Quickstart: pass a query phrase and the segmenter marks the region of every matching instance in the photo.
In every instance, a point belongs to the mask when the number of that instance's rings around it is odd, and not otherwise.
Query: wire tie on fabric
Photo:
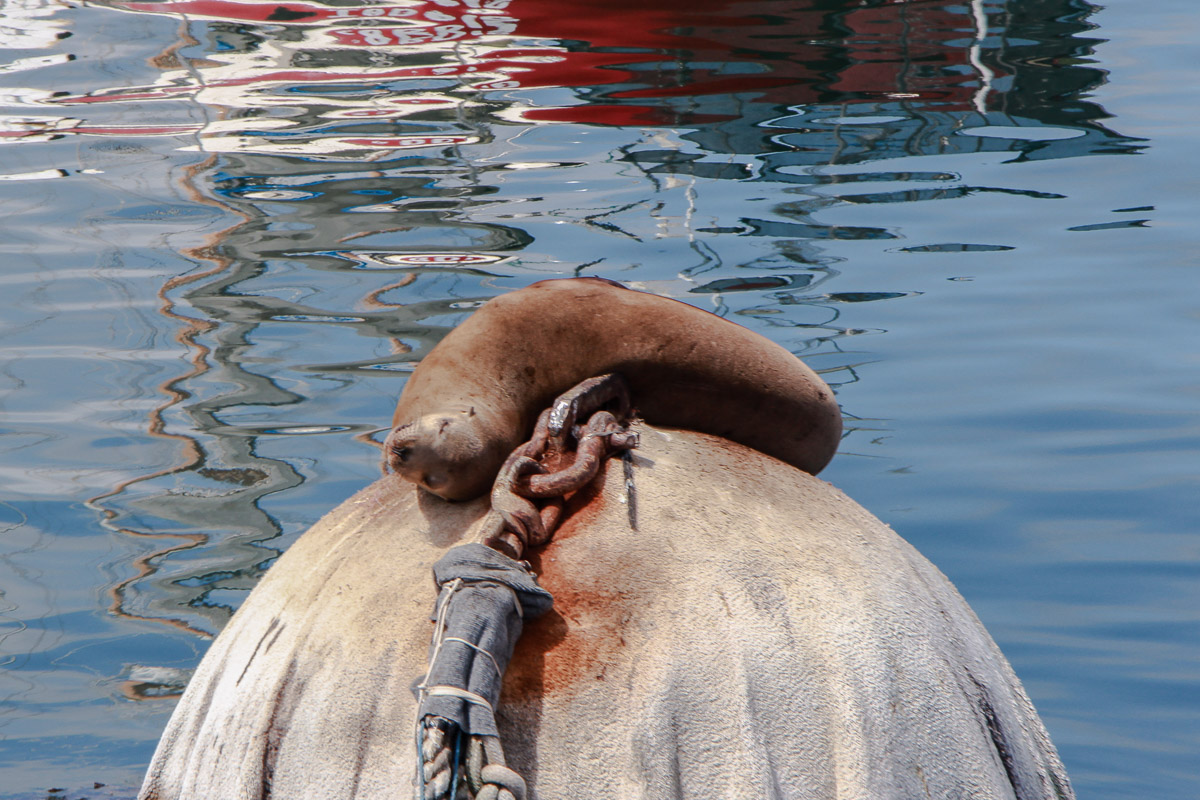
[[[467,640],[457,637],[444,637],[443,642],[457,642],[467,646],[482,654],[486,655],[491,662],[495,670],[498,677],[503,678],[503,670],[499,667],[498,663],[492,654],[487,650]]]
[[[426,694],[430,697],[448,696],[458,698],[473,704],[481,706],[486,708],[494,713],[494,709],[491,703],[481,696],[472,692],[457,687],[445,685],[427,687]]]
[[[419,691],[425,692],[427,682],[439,655],[445,634],[446,622],[446,617],[448,613],[450,600],[455,593],[462,587],[464,581],[460,578],[456,578],[443,586],[439,598],[433,643],[433,651],[429,658],[425,676],[417,687]],[[416,722],[420,725],[420,717]]]

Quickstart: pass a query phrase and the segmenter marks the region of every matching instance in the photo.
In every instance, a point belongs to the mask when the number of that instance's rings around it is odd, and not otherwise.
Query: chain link
[[[562,517],[565,496],[582,488],[593,480],[607,457],[638,447],[638,435],[628,429],[631,408],[627,384],[618,373],[588,379],[562,395],[540,415],[530,440],[516,448],[501,467],[491,493],[492,510],[500,519],[500,530],[485,537],[484,543],[518,560],[528,548],[542,546],[548,542]],[[586,422],[581,425],[576,422],[586,417]]]

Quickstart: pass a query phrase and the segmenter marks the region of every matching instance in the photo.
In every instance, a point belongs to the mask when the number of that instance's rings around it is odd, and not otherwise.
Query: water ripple
[[[0,750],[6,796],[47,785],[135,782],[161,727],[164,703],[259,577],[311,522],[377,475],[377,441],[406,378],[441,337],[487,299],[548,276],[600,275],[732,317],[806,359],[835,386],[848,424],[837,479],[930,550],[998,626],[1059,737],[1064,717],[1104,730],[1134,668],[1092,698],[1102,666],[1066,669],[1047,614],[1070,619],[1082,632],[1066,646],[1107,651],[1119,638],[1164,642],[1168,626],[1092,626],[1106,580],[1045,579],[1079,552],[1128,555],[1126,539],[1165,553],[1149,524],[1188,531],[1178,466],[1196,439],[1185,421],[1194,399],[1179,383],[1195,316],[1177,282],[1165,290],[1152,244],[1181,226],[1149,170],[1138,189],[1120,173],[1147,144],[1116,129],[1131,122],[1102,108],[1109,68],[1126,80],[1135,66],[1093,55],[1089,27],[1108,13],[1065,0],[1013,6],[989,2],[617,3],[600,14],[538,0],[348,2],[0,0],[0,144],[5,154],[0,200],[6,219],[0,400],[5,403],[0,472],[12,499],[0,507],[6,653],[0,697],[14,707]],[[1178,405],[1173,429],[1141,430],[1127,419],[1092,430],[1082,407],[1141,408],[1163,397]],[[1129,358],[1131,338],[1178,317],[1189,320]],[[1136,695],[1159,725],[1174,682]],[[1096,753],[1105,737],[1074,734],[1068,723],[1065,754]],[[1156,81],[1164,96],[1189,82]],[[966,263],[990,267],[971,281]]]

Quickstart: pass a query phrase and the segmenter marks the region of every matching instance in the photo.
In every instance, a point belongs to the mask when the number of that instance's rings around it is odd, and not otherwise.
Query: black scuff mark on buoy
[[[272,619],[266,630],[260,639],[238,678],[234,685],[239,685],[262,647],[264,641],[270,636],[271,640],[267,645],[266,650],[269,650],[281,632],[284,626],[279,623],[278,617]],[[275,636],[270,635],[274,632]]]
[[[966,675],[977,690],[975,702],[983,718],[985,729],[990,738],[999,760],[1005,771],[1009,783],[1013,789],[1015,797],[1019,800],[1027,796],[1023,790],[1007,735],[987,691],[969,671]]]
[[[282,742],[288,731],[293,716],[299,704],[298,700],[305,694],[305,681],[297,676],[297,660],[293,657],[280,681],[271,706],[271,715],[263,739],[261,782],[260,800],[269,800],[272,796],[275,769]]]

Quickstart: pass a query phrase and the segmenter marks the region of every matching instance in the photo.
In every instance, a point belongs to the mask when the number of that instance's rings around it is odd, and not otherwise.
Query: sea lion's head
[[[484,438],[474,407],[425,415],[415,420],[398,423],[384,443],[384,468],[447,500],[455,501],[471,499],[489,490],[499,464],[491,464],[494,459]]]

